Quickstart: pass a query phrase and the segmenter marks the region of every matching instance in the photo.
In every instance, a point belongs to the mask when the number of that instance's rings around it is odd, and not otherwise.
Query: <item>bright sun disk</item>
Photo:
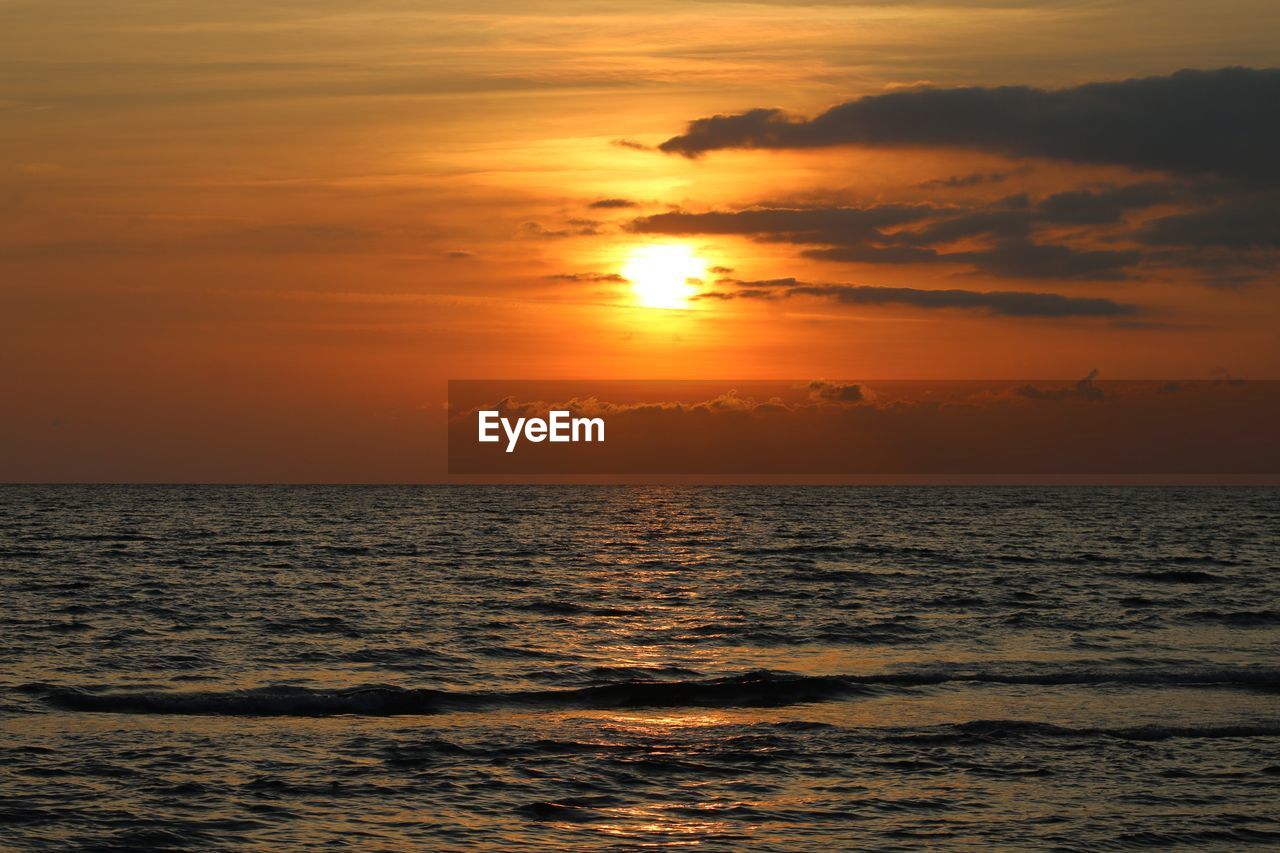
[[[637,247],[631,251],[621,270],[623,276],[629,280],[638,303],[644,307],[674,309],[688,307],[688,301],[697,291],[689,279],[702,280],[706,274],[706,262],[697,256],[691,247],[681,244],[660,244]]]

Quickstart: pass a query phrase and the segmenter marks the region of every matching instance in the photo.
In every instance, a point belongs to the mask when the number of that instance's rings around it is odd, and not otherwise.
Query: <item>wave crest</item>
[[[1215,687],[1280,692],[1280,671],[1252,669],[1186,670],[1112,670],[1072,669],[1043,672],[1005,672],[942,670],[835,676],[813,676],[757,671],[724,678],[668,681],[621,680],[577,688],[516,691],[459,691],[379,685],[333,689],[275,686],[225,691],[175,692],[161,691],[100,691],[36,683],[22,688],[55,709],[81,712],[245,716],[425,715],[449,711],[481,711],[501,707],[560,710],[662,707],[776,707],[951,684],[1058,686],[1111,684],[1139,687]]]

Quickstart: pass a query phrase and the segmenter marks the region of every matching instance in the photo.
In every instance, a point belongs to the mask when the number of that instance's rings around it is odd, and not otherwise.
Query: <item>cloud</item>
[[[954,175],[946,178],[929,180],[915,185],[918,189],[950,189],[967,188],[987,184],[999,183],[1004,181],[1010,176],[1011,172],[977,172],[964,175]]]
[[[973,207],[952,207],[940,209],[923,228],[896,232],[889,239],[894,242],[915,245],[936,245],[979,236],[1007,238],[1024,237],[1030,234],[1037,219],[1037,213],[1026,194],[1018,194],[986,205]]]
[[[684,414],[712,415],[721,414],[749,414],[763,408],[769,411],[808,408],[818,405],[818,400],[812,404],[784,405],[776,398],[763,400],[741,395],[737,389],[731,388],[718,395],[693,402],[661,399],[641,402],[615,402],[603,399],[596,395],[577,396],[555,401],[540,399],[522,400],[513,395],[479,405],[458,407],[453,416],[455,422],[468,423],[479,409],[495,410],[505,417],[545,417],[552,409],[571,410],[576,416],[597,417],[615,417],[625,415]]]
[[[566,229],[548,229],[536,222],[527,222],[522,224],[521,233],[527,237],[537,239],[558,239],[577,236],[591,236],[599,233],[593,224],[585,224],[586,220],[573,220],[568,223],[574,227]]]
[[[907,246],[879,247],[862,244],[853,246],[816,250],[809,250],[801,253],[808,257],[820,260],[839,261],[876,264],[900,264],[929,263],[939,261],[942,257],[935,249]]]
[[[804,247],[801,256],[826,262],[895,265],[959,265],[982,275],[1018,280],[1115,281],[1179,270],[1211,287],[1236,287],[1273,274],[1280,262],[1280,158],[1272,155],[1280,146],[1280,69],[1224,68],[1047,90],[1023,86],[984,86],[948,89],[915,86],[859,98],[807,120],[769,108],[694,121],[687,132],[661,145],[666,152],[695,156],[719,148],[801,148],[850,144],[968,148],[1017,157],[1042,157],[1083,164],[1116,165],[1168,173],[1167,178],[1116,185],[1061,186],[1047,194],[1018,192],[993,200],[961,198],[952,203],[926,193],[1006,182],[1031,166],[954,175],[914,185],[925,197],[861,205],[772,203],[744,209],[698,213],[678,211],[633,220],[632,231],[668,234],[736,234],[761,243],[789,243]]]
[[[1108,225],[1122,222],[1125,212],[1192,197],[1188,189],[1168,183],[1143,183],[1059,192],[1034,201],[1023,192],[976,205],[888,204],[865,206],[779,206],[693,213],[677,211],[637,218],[628,227],[635,232],[670,234],[741,234],[762,240],[860,247],[869,241],[918,246],[938,245],[974,237],[1006,239],[1027,237],[1040,226],[1079,225]],[[894,231],[886,230],[900,226],[912,226]]]
[[[1224,247],[1239,250],[1280,248],[1280,192],[1264,192],[1235,197],[1213,206],[1157,219],[1149,223],[1139,236],[1146,243],[1163,245]]]
[[[1043,389],[1027,384],[1014,389],[1015,395],[1038,400],[1059,400],[1070,399],[1099,400],[1105,398],[1105,392],[1094,383],[1100,371],[1095,368],[1086,376],[1068,388],[1061,388]]]
[[[590,203],[588,207],[594,209],[607,209],[634,208],[638,206],[637,202],[622,198],[605,198]]]
[[[977,310],[1000,316],[1057,318],[1074,317],[1126,317],[1140,314],[1141,307],[1104,298],[1064,296],[1060,294],[1011,291],[977,291],[958,289],[931,290],[913,288],[842,284],[808,284],[789,279],[732,282],[741,288],[735,292],[716,294],[721,298],[766,298],[806,296],[828,299],[842,304],[861,305],[877,305],[900,304],[922,309],[958,309]]]
[[[608,283],[625,283],[629,280],[619,274],[613,273],[606,273],[588,272],[586,273],[562,273],[546,276],[550,280],[577,282]]]
[[[1127,278],[1126,268],[1139,264],[1143,257],[1138,249],[1094,249],[1034,241],[1031,236],[1039,225],[1118,218],[1123,211],[1164,197],[1157,188],[1141,185],[1096,192],[1083,191],[1055,194],[1034,205],[1025,195],[1012,196],[984,206],[970,208],[921,204],[890,204],[861,207],[777,207],[700,213],[670,212],[634,219],[629,227],[633,232],[675,235],[700,234],[738,234],[763,242],[784,242],[825,247],[803,250],[803,256],[817,260],[877,264],[966,264],[987,275],[1014,278],[1116,280]],[[933,248],[979,237],[991,243],[986,247],[949,251]]]
[[[1172,185],[1161,183],[1141,183],[1095,191],[1087,190],[1074,190],[1055,193],[1040,201],[1037,207],[1039,220],[1050,223],[1080,225],[1102,225],[1120,222],[1126,210],[1149,207],[1174,200],[1179,194]]]
[[[596,394],[571,396],[556,400],[538,399],[523,399],[512,393],[490,402],[453,406],[451,416],[454,421],[469,424],[478,410],[495,410],[505,417],[545,417],[552,409],[571,410],[576,416],[599,417],[614,417],[626,415],[681,414],[712,415],[741,415],[810,412],[842,408],[855,403],[876,404],[876,394],[863,383],[841,383],[824,380],[813,380],[797,386],[780,385],[778,390],[787,392],[788,401],[775,394],[763,398],[743,393],[737,388],[729,388],[716,395],[696,400],[654,399],[638,402],[614,402]],[[773,383],[751,381],[750,386]],[[805,392],[798,397],[794,391]]]
[[[1137,250],[1084,250],[1062,245],[1039,244],[1023,239],[1014,239],[1001,242],[991,249],[967,252],[957,252],[940,255],[940,260],[970,262],[981,272],[1001,277],[1112,280],[1125,278],[1124,268],[1138,263],[1142,255]]]
[[[813,380],[807,384],[810,399],[824,401],[842,403],[858,403],[868,399],[868,393],[861,384],[854,384],[836,383],[823,380]]]
[[[1093,83],[1054,91],[1022,86],[907,89],[867,96],[838,105],[811,119],[795,118],[774,107],[695,120],[680,134],[657,146],[663,152],[695,157],[713,150],[732,148],[786,149],[844,145],[962,147],[1013,156],[1033,156],[1087,164],[1111,164],[1185,175],[1220,174],[1268,184],[1280,183],[1280,111],[1280,69],[1232,68],[1213,70],[1182,70],[1171,75]]]
[[[982,292],[954,289],[943,290],[843,285],[816,285],[793,288],[789,295],[810,295],[824,297],[846,304],[904,304],[919,308],[934,309],[946,308],[979,309],[998,315],[1022,317],[1118,316],[1138,313],[1138,307],[1103,298],[1071,297],[1058,294],[1009,291]]]
[[[910,205],[890,204],[864,207],[832,207],[756,208],[739,211],[694,213],[676,211],[637,218],[630,223],[629,229],[637,233],[674,235],[693,234],[730,234],[749,235],[786,242],[801,243],[845,243],[853,239],[884,239],[881,229],[924,219],[934,213],[935,207],[926,204]]]
[[[724,279],[723,282],[736,285],[742,287],[762,289],[788,288],[797,286],[804,283],[792,277],[771,279],[745,281],[741,280]]]
[[[804,256],[819,260],[844,261],[867,264],[973,264],[978,272],[1003,278],[1071,278],[1101,280],[1117,280],[1125,278],[1124,268],[1137,263],[1141,256],[1139,251],[1090,250],[1037,243],[1027,240],[1007,240],[984,250],[961,252],[942,252],[910,246],[879,248],[872,246],[853,246],[837,248],[817,248],[803,252]]]

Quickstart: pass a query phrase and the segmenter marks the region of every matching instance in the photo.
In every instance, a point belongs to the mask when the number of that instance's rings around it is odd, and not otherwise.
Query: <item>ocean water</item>
[[[6,487],[0,490],[0,841],[2,849],[755,850],[974,848],[1079,850],[1280,845],[1280,492],[1273,489],[1073,488],[175,487]]]

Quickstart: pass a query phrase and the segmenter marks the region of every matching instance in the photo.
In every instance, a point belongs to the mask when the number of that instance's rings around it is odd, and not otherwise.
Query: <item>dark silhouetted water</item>
[[[1280,493],[1273,489],[252,487],[7,487],[0,490],[0,848],[466,850],[471,848],[802,850],[933,846],[1079,849],[1280,844]]]

